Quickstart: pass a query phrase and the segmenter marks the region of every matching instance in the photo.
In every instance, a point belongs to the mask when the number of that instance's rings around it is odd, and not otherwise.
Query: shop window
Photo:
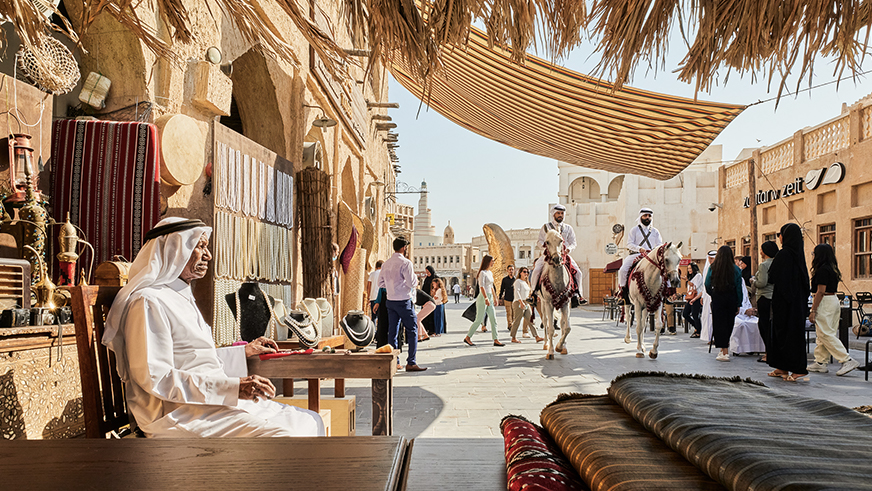
[[[854,220],[854,256],[853,267],[854,279],[872,278],[872,271],[869,270],[872,265],[872,218]]]
[[[821,225],[819,228],[819,232],[818,243],[822,244],[826,243],[835,248],[835,234],[836,228],[835,224],[828,224],[826,225]]]
[[[762,220],[764,225],[771,224],[775,222],[775,205],[763,208],[762,213]]]
[[[817,213],[820,214],[828,213],[836,211],[836,200],[835,191],[830,191],[828,192],[819,194],[817,197]]]
[[[736,241],[734,240],[729,240],[731,241],[726,241],[725,245],[729,246],[732,249],[734,256],[736,252]]]

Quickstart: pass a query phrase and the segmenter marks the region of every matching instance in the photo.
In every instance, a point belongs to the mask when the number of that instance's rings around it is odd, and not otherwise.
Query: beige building
[[[536,258],[538,234],[539,228],[527,228],[523,229],[511,229],[505,231],[511,242],[516,269],[522,267],[532,268]],[[481,257],[488,253],[488,245],[484,235],[480,235],[472,238],[471,245],[481,252],[473,263],[473,267],[476,271],[481,263]]]
[[[839,290],[849,294],[872,290],[872,165],[872,100],[866,98],[851,106],[844,106],[840,115],[811,128],[799,129],[789,138],[770,146],[759,148],[752,152],[754,175],[757,192],[751,197],[748,160],[721,167],[719,175],[719,198],[717,205],[721,207],[718,223],[719,244],[729,244],[737,253],[757,258],[758,251],[751,250],[752,219],[756,213],[758,245],[766,240],[776,240],[776,234],[785,223],[794,222],[801,226],[805,235],[806,259],[810,267],[813,246],[826,242],[834,246],[843,282]]]
[[[444,278],[448,287],[458,284],[463,288],[474,283],[474,268],[473,263],[476,258],[480,260],[478,248],[468,243],[454,244],[454,231],[449,222],[440,238],[438,244],[415,246],[412,259],[416,274],[422,277],[427,266],[432,266],[440,277]]]
[[[722,159],[722,146],[713,144],[689,166],[674,178],[664,181],[633,175],[617,174],[584,168],[562,162],[558,163],[560,179],[558,201],[567,208],[565,222],[573,226],[578,244],[572,255],[583,272],[583,294],[593,303],[598,303],[614,286],[614,273],[603,273],[604,266],[627,255],[626,238],[630,228],[635,227],[640,207],[650,207],[654,212],[654,224],[665,241],[682,242],[682,252],[694,260],[702,260],[718,236],[717,221],[718,210],[709,211],[718,196],[717,178]]]

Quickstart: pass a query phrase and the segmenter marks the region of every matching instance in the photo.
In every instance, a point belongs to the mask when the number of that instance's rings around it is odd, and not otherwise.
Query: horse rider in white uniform
[[[577,241],[574,231],[571,225],[563,223],[566,209],[564,205],[556,204],[551,209],[551,219],[540,228],[537,243],[544,253],[536,260],[531,277],[531,284],[534,289],[534,296],[538,286],[539,278],[544,267],[545,259],[544,255],[546,234],[550,230],[555,230],[561,233],[563,240],[563,246],[569,254],[577,247]],[[575,278],[577,289],[574,295],[579,297],[579,303],[583,304],[587,302],[581,297],[582,273],[573,257],[569,256],[571,262],[576,271]]]
[[[642,253],[647,253],[663,243],[660,232],[652,224],[653,210],[646,207],[640,208],[639,217],[637,220],[637,226],[632,228],[628,233],[627,248],[632,254],[625,258],[619,271],[619,284],[622,289],[622,295],[626,300],[628,293],[628,278],[630,270],[636,259]]]

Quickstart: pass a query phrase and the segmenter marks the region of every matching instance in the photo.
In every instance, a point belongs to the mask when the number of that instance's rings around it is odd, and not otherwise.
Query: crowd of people
[[[735,257],[731,246],[722,246],[716,251],[710,251],[703,273],[692,263],[688,270],[686,305],[683,317],[694,327],[693,338],[701,337],[718,349],[716,360],[730,362],[730,347],[735,328],[754,321],[765,351],[758,361],[767,363],[772,369],[769,376],[792,382],[809,381],[809,372],[827,373],[830,357],[841,364],[836,375],[845,375],[859,366],[840,341],[837,334],[841,308],[837,293],[841,275],[833,248],[825,243],[815,246],[810,271],[806,263],[802,230],[794,222],[783,226],[777,235],[782,247],[773,241],[763,242],[760,251],[761,263],[752,275],[750,257]],[[805,332],[807,326],[814,326],[816,336],[815,361],[807,365]]]

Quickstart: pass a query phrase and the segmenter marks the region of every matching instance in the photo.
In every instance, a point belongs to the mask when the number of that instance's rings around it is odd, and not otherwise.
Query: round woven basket
[[[41,46],[36,47],[32,51],[23,44],[17,55],[17,70],[21,72],[25,79],[39,88],[54,95],[66,94],[74,88],[80,79],[80,73],[77,62],[70,51],[59,40],[46,36],[41,36]]]

